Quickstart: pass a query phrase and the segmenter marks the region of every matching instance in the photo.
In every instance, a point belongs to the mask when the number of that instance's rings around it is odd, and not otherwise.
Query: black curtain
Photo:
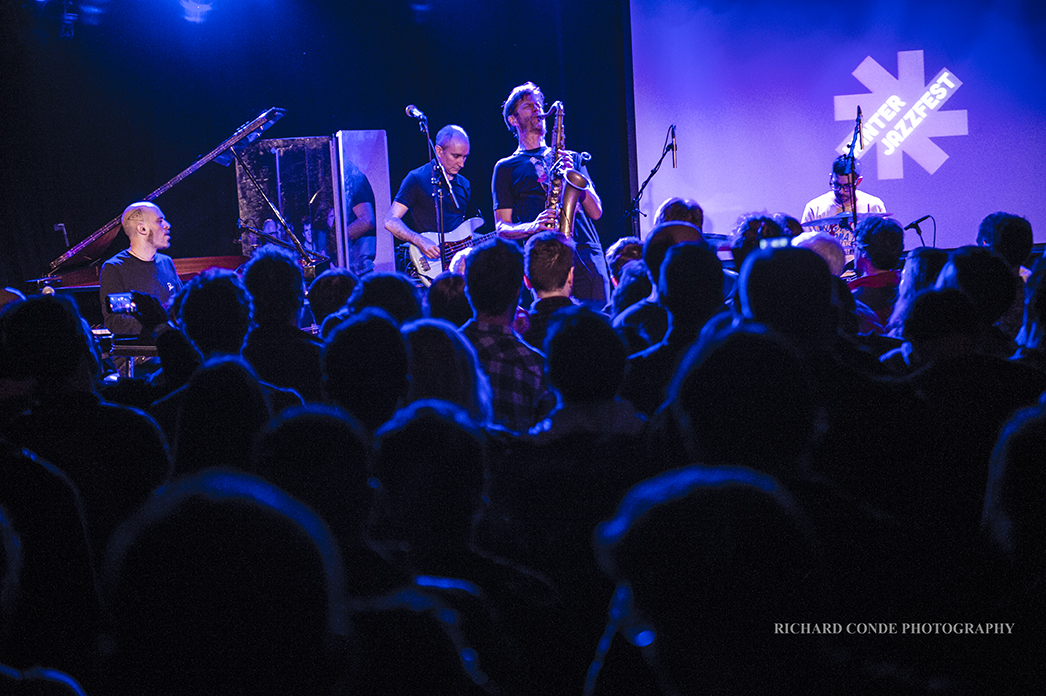
[[[3,105],[0,222],[0,283],[34,291],[23,282],[43,275],[66,248],[56,223],[65,224],[70,244],[76,244],[230,136],[238,126],[274,105],[288,112],[264,137],[326,136],[338,130],[377,129],[387,130],[393,193],[402,175],[425,160],[425,146],[415,124],[402,113],[409,102],[427,112],[433,132],[446,123],[459,123],[470,133],[472,150],[465,170],[484,218],[491,219],[490,177],[495,160],[511,153],[516,144],[501,120],[500,105],[511,88],[528,79],[540,85],[548,99],[565,102],[567,148],[591,152],[589,168],[606,210],[598,227],[606,245],[625,232],[619,221],[635,191],[631,123],[631,54],[626,0],[533,0],[525,23],[518,5],[460,0],[392,0],[381,3],[267,0],[215,0],[202,23],[189,23],[179,2],[83,1],[71,38],[60,38],[63,3],[10,0],[0,8]],[[172,257],[235,254],[237,200],[234,170],[211,162],[156,200],[173,224]],[[113,243],[110,254],[127,245],[122,233]],[[93,16],[81,10],[92,4],[105,10]]]

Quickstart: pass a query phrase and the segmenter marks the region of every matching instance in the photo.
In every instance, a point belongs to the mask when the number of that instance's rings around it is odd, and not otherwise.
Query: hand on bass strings
[[[415,244],[424,256],[430,259],[438,259],[440,255],[440,250],[439,245],[432,242],[426,238],[419,235]]]

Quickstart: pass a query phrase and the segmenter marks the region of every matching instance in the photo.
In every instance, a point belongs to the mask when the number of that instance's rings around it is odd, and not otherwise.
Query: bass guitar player
[[[433,175],[435,161],[431,161],[407,173],[402,182],[385,219],[385,228],[397,238],[411,244],[410,257],[423,282],[428,285],[443,269],[438,238]],[[454,251],[472,245],[472,234],[483,222],[481,218],[465,219],[472,187],[460,172],[469,156],[469,139],[464,129],[456,125],[447,125],[437,132],[433,149],[445,179],[444,188],[449,187],[449,194],[443,197],[443,220],[445,256],[448,262]],[[408,213],[412,226],[408,226],[405,217]]]

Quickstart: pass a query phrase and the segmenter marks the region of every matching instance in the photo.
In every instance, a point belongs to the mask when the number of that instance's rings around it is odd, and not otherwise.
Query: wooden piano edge
[[[230,270],[234,270],[246,263],[247,258],[239,255],[234,256],[218,256],[179,258],[173,259],[177,273],[182,281],[188,280],[203,272],[212,268],[222,268]],[[57,282],[53,286],[57,289],[73,289],[96,288],[99,284],[100,264],[86,266],[70,270],[64,273],[56,273],[49,277]],[[41,287],[49,283],[42,282]]]

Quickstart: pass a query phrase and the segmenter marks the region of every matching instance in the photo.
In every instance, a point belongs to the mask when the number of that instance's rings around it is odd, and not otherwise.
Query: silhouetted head
[[[254,458],[256,472],[265,479],[309,505],[329,523],[344,546],[360,543],[364,521],[371,503],[372,491],[368,485],[370,446],[368,435],[353,417],[336,406],[314,403],[286,409],[266,426],[255,443]]]
[[[1028,220],[1019,216],[1002,212],[996,212],[985,217],[980,224],[976,241],[979,245],[987,247],[1002,257],[1011,268],[1017,268],[1027,260],[1034,244],[1032,228]]]
[[[359,282],[358,277],[348,269],[340,267],[335,267],[323,272],[313,280],[308,289],[308,299],[313,316],[317,325],[322,325],[324,319],[328,316],[344,306]]]
[[[792,238],[791,245],[796,247],[809,249],[823,258],[828,265],[832,275],[839,276],[844,272],[846,263],[845,252],[841,243],[834,235],[823,231],[811,231],[802,233]]]
[[[776,213],[771,217],[778,225],[784,234],[793,238],[805,232],[800,222],[794,217],[785,213]]]
[[[704,323],[723,303],[723,277],[722,266],[715,252],[704,242],[684,242],[669,248],[661,267],[658,296],[660,301],[672,315],[673,327],[684,323],[697,327]]]
[[[215,353],[239,354],[251,325],[252,313],[251,299],[243,283],[235,273],[222,269],[210,269],[192,279],[186,284],[179,310],[181,328],[201,353],[207,357]]]
[[[622,268],[620,281],[613,291],[611,301],[611,315],[615,317],[634,304],[648,297],[652,289],[652,284],[645,264],[641,259],[627,262]]]
[[[915,296],[923,290],[933,287],[940,272],[947,261],[949,255],[946,251],[931,247],[920,246],[908,252],[901,273],[893,312],[888,323],[890,335],[899,336]]]
[[[71,388],[92,389],[91,381],[99,376],[99,357],[96,345],[74,303],[66,297],[55,295],[34,295],[24,300],[11,303],[0,310],[0,338],[7,376],[17,379],[32,379],[39,389],[46,391]]]
[[[436,400],[423,400],[411,404],[402,409],[375,434],[375,451],[373,474],[378,481],[379,501],[374,522],[376,527],[400,539],[462,540],[468,537],[473,519],[479,510],[485,485],[486,449],[485,437],[463,409],[448,402]]]
[[[615,286],[620,283],[623,266],[631,260],[642,260],[642,241],[637,237],[630,236],[617,239],[606,251],[605,255],[608,269],[611,274],[611,278]]]
[[[922,360],[929,361],[973,353],[982,328],[973,305],[968,296],[953,287],[940,290],[928,289],[916,295],[903,328],[902,337],[909,342]]]
[[[692,460],[715,464],[731,464],[757,467],[780,477],[794,476],[821,430],[822,410],[811,375],[792,346],[757,324],[743,324],[698,343],[685,357],[669,390],[669,400]]]
[[[440,274],[433,280],[426,293],[423,301],[424,315],[429,318],[446,320],[456,327],[460,327],[470,320],[474,314],[465,291],[465,277],[459,274],[449,272],[445,272]]]
[[[479,315],[494,317],[505,315],[515,307],[523,280],[523,255],[516,244],[499,238],[495,238],[473,249],[466,259],[466,293],[475,312]]]
[[[965,246],[954,250],[949,255],[949,260],[942,269],[935,285],[936,289],[955,288],[965,292],[974,304],[978,317],[984,326],[990,326],[1000,319],[1014,301],[1016,288],[1014,272],[1001,257],[985,247]]]
[[[251,448],[255,437],[267,423],[271,415],[266,396],[256,375],[248,363],[241,356],[221,355],[209,359],[193,374],[185,388],[177,418],[173,446],[175,475],[184,475],[205,468],[217,466],[249,471]]]
[[[690,223],[699,229],[703,229],[704,219],[703,210],[696,200],[677,197],[673,197],[665,200],[658,208],[655,214],[653,222],[655,226],[667,222],[677,221]]]
[[[991,547],[1001,558],[1018,569],[1025,582],[1031,585],[1035,578],[1041,577],[1041,560],[1046,549],[1046,514],[1041,503],[1046,490],[1046,470],[1041,466],[1043,442],[1046,437],[1046,407],[1040,404],[1018,411],[1004,426],[991,456],[987,489],[983,513],[982,528]]]
[[[758,249],[750,255],[741,269],[739,280],[742,313],[745,318],[764,324],[794,340],[804,343],[823,341],[834,333],[837,323],[835,310],[832,304],[832,275],[823,259],[811,250],[792,247]]]
[[[550,320],[544,345],[549,381],[565,403],[589,403],[613,399],[621,386],[627,361],[627,349],[605,316],[578,305],[557,311]]]
[[[383,310],[373,307],[368,307],[346,319],[327,337],[321,356],[324,392],[328,399],[351,413],[370,433],[390,418],[407,392],[409,384],[407,351],[404,339],[394,320]]]
[[[353,312],[358,312],[367,307],[376,307],[385,311],[398,325],[419,318],[421,314],[421,305],[417,288],[407,276],[401,273],[371,273],[362,279],[346,303]]]
[[[765,215],[747,215],[741,219],[735,227],[731,237],[730,246],[735,268],[740,269],[746,257],[761,246],[761,240],[786,237],[785,233],[774,219]]]
[[[706,243],[699,228],[690,223],[684,222],[668,222],[657,226],[652,229],[643,246],[643,260],[647,268],[653,285],[656,286],[659,281],[661,264],[669,248],[674,245],[685,241]]]
[[[1044,280],[1046,276],[1046,260],[1041,256],[1035,263],[1025,288],[1025,307],[1023,324],[1017,340],[1020,345],[1032,348],[1043,348],[1043,340],[1046,336],[1046,284]]]
[[[858,252],[866,258],[876,270],[893,270],[899,263],[904,250],[903,230],[897,221],[886,218],[872,217],[861,221],[858,225],[855,236],[855,242]]]
[[[332,652],[337,638],[346,634],[344,570],[334,539],[321,519],[301,503],[258,477],[224,470],[208,470],[163,486],[114,535],[105,558],[103,587],[111,613],[112,681],[116,693],[215,693],[260,694],[318,693],[332,682]]]
[[[767,616],[806,616],[826,602],[819,583],[823,569],[810,527],[793,499],[775,479],[748,468],[693,466],[677,469],[638,484],[627,493],[613,517],[596,527],[593,543],[600,566],[618,585],[611,614],[619,632],[639,647],[662,682],[679,693],[753,693],[772,683],[795,694],[822,677],[815,639],[774,635]]]
[[[480,367],[475,348],[448,322],[435,319],[413,321],[401,329],[407,344],[410,372],[410,386],[407,396],[408,402],[430,399],[439,399],[453,403],[464,409],[476,423],[487,423],[492,419],[491,402],[492,397],[489,381]]]
[[[254,321],[260,325],[296,323],[303,304],[305,289],[302,269],[291,252],[275,245],[266,245],[257,250],[244,268],[244,285],[252,297],[254,310]]]

